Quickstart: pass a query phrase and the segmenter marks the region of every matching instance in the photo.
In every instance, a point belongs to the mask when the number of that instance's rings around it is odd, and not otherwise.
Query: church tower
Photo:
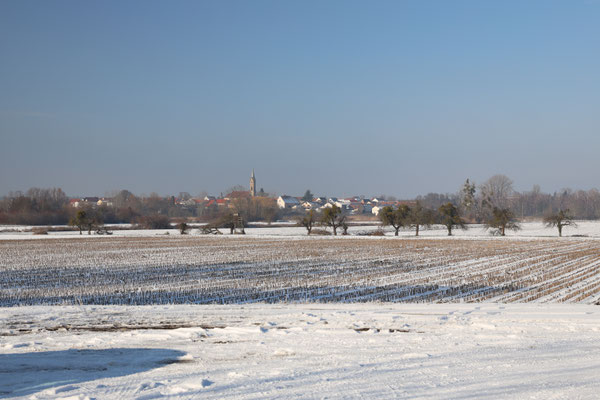
[[[252,174],[250,180],[250,193],[252,197],[255,197],[256,195],[256,180],[254,170],[253,168]]]

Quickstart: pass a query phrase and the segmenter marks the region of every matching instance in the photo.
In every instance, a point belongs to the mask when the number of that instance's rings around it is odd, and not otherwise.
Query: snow
[[[207,236],[171,235],[165,236],[132,238],[126,237],[0,241],[0,306],[26,305],[107,304],[135,305],[180,303],[213,304],[236,304],[256,302],[364,302],[373,301],[406,302],[568,302],[592,304],[600,302],[600,240],[585,238],[549,238],[523,239],[501,238],[440,240],[436,238],[371,240],[363,237],[298,237]]]
[[[600,222],[581,222],[577,229],[567,228],[564,235],[588,235],[583,238],[556,238],[556,231],[537,223],[525,223],[522,230],[505,238],[493,237],[479,226],[449,238],[440,226],[425,231],[416,239],[405,230],[400,241],[387,230],[387,237],[363,237],[355,234],[376,227],[351,227],[351,237],[307,237],[303,227],[248,228],[246,236],[182,236],[174,231],[115,231],[113,236],[80,235],[76,232],[58,232],[37,236],[27,232],[0,233],[0,305],[17,304],[13,307],[0,307],[0,399],[141,399],[385,398],[426,399],[596,399],[600,390],[600,307],[589,304],[600,301]],[[48,305],[58,300],[66,304],[150,301],[151,305]],[[170,304],[176,302],[209,302],[210,295],[233,302],[228,305]],[[404,303],[378,302],[387,297]]]
[[[86,231],[80,236],[78,231],[66,231],[50,232],[46,235],[35,235],[31,232],[32,226],[8,225],[0,225],[0,240],[62,238],[73,238],[88,236]],[[454,229],[452,237],[448,238],[446,227],[439,225],[434,225],[428,228],[421,228],[419,237],[424,238],[434,237],[451,239],[460,238],[492,239],[490,231],[485,229],[484,225],[478,224],[470,224],[468,230]],[[292,222],[277,222],[270,226],[259,223],[254,223],[255,227],[245,229],[246,235],[258,237],[291,237],[303,238],[307,237],[305,227],[281,226]],[[556,228],[548,228],[540,221],[535,222],[525,222],[521,224],[521,231],[507,231],[505,236],[515,239],[526,239],[550,237],[558,237],[558,232]],[[577,221],[577,227],[568,226],[563,229],[563,237],[575,235],[597,239],[600,238],[600,221]],[[179,231],[175,229],[141,230],[122,229],[113,231],[112,237],[149,237],[167,235],[179,235]],[[380,227],[376,224],[367,226],[350,226],[348,232],[352,236],[374,231]],[[399,232],[400,237],[414,238],[414,229],[404,229]],[[378,239],[393,238],[393,230],[388,227],[384,227],[387,236],[381,237],[368,237]],[[199,235],[198,229],[194,228],[190,231],[192,235]],[[92,233],[91,237],[103,238],[107,236]],[[223,236],[230,236],[227,229],[222,229]],[[119,224],[119,228],[128,228],[129,224]],[[54,226],[54,228],[68,228],[65,226]]]
[[[550,399],[596,399],[600,388],[597,372],[600,361],[600,310],[597,306],[566,304],[370,304],[298,304],[213,306],[203,305],[133,306],[41,306],[0,308],[0,398],[36,399],[171,398],[175,399],[344,398],[476,399],[527,398]]]

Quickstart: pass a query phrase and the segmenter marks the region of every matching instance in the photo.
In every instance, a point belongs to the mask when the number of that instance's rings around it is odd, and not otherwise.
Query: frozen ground
[[[134,238],[126,237],[31,240],[0,240],[0,306],[56,304],[137,305],[182,303],[211,304],[239,304],[257,302],[364,302],[375,301],[398,302],[570,302],[591,304],[600,303],[600,241],[587,238],[542,238],[530,239],[494,238],[490,239],[460,238],[449,240],[435,238],[378,240],[370,237],[315,237],[299,239],[295,237],[209,236],[172,235]]]
[[[127,307],[123,306],[43,306],[0,308],[0,398],[47,399],[196,399],[331,398],[480,399],[597,399],[600,391],[600,307],[587,305],[493,304],[370,304],[294,304],[234,306],[196,306],[192,305]]]
[[[46,235],[35,235],[31,232],[32,226],[22,226],[0,225],[0,240],[23,239],[68,238],[81,237],[78,232],[73,231],[55,232],[50,232]],[[305,227],[282,227],[275,224],[271,226],[265,226],[246,229],[246,235],[256,237],[278,237],[282,236],[303,238],[307,236]],[[518,231],[507,231],[506,235],[511,238],[533,238],[554,237],[558,236],[557,228],[546,228],[542,222],[526,222],[521,225],[522,229]],[[565,227],[563,231],[564,236],[578,235],[593,238],[600,238],[600,221],[577,221],[577,227]],[[147,237],[169,235],[180,235],[176,229],[167,230],[114,230],[112,237]],[[490,232],[482,225],[472,224],[467,231],[458,229],[453,231],[453,238],[491,238]],[[429,228],[421,229],[420,236],[426,238],[436,237],[447,238],[447,230],[443,226],[435,225]],[[376,231],[377,225],[370,226],[350,226],[349,235],[357,235],[363,233]],[[400,230],[400,236],[407,237],[414,237],[414,230]],[[389,227],[385,229],[387,236],[393,237],[393,231]],[[222,229],[223,237],[229,237],[227,229]],[[191,234],[198,235],[198,229],[192,229]],[[107,237],[93,234],[91,236],[100,238]],[[85,231],[83,236],[87,236]]]
[[[589,304],[600,301],[600,223],[589,223],[564,233],[590,236],[586,238],[556,238],[556,232],[531,223],[515,236],[507,238],[490,237],[484,230],[460,231],[449,241],[441,229],[427,230],[419,240],[399,240],[393,237],[306,237],[301,228],[257,228],[245,236],[163,235],[164,231],[117,231],[110,237],[58,233],[40,237],[25,233],[0,234],[0,305],[14,305],[0,309],[0,398],[45,399],[261,399],[265,398],[542,399],[597,399],[600,392],[600,308]],[[156,304],[225,302],[230,305]],[[152,304],[144,306],[98,305],[111,303]],[[86,304],[96,305],[30,305],[23,304]]]

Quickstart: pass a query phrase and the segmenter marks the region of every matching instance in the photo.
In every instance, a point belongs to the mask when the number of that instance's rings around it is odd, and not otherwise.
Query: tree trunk
[[[559,233],[559,237],[562,237],[562,230],[563,226],[560,224],[557,225]]]
[[[334,237],[335,236],[337,235],[337,226],[334,224],[332,225]]]
[[[447,225],[448,232],[448,236],[452,236],[452,225]]]
[[[503,225],[501,228],[501,236],[505,236],[505,228]]]
[[[416,228],[416,232],[415,236],[419,236],[419,226],[417,223]]]
[[[395,236],[398,236],[399,227],[397,228],[395,228]]]

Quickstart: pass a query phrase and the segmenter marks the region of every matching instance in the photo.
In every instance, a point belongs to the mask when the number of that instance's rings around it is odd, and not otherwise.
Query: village
[[[285,194],[273,197],[262,190],[256,192],[256,174],[252,171],[249,190],[234,190],[224,195],[220,194],[219,196],[207,195],[200,197],[193,197],[187,193],[181,193],[177,196],[169,196],[162,198],[173,207],[177,207],[193,216],[214,215],[226,210],[235,208],[236,201],[257,198],[276,206],[282,215],[302,214],[309,211],[322,212],[326,209],[335,206],[340,209],[343,214],[348,215],[378,216],[380,211],[385,207],[391,207],[396,208],[401,205],[412,205],[415,201],[405,201],[391,200],[384,197],[376,197],[366,198],[362,196],[354,196],[342,198],[338,197],[315,197],[308,189],[304,196],[292,196]],[[69,199],[69,205],[73,208],[115,207],[115,200],[110,197],[84,197]]]

